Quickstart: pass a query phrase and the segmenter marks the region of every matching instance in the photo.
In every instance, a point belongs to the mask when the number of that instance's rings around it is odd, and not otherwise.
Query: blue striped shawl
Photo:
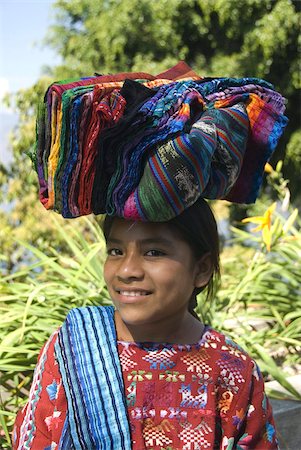
[[[55,347],[56,356],[59,366],[66,395],[68,407],[67,416],[60,442],[59,449],[74,449],[131,450],[131,443],[122,376],[116,342],[116,336],[113,307],[86,307],[71,310],[60,330]]]

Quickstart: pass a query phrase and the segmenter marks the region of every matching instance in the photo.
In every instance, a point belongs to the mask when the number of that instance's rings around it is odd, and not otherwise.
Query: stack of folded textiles
[[[137,220],[160,221],[169,220],[194,203],[200,195],[205,198],[222,198],[241,203],[249,203],[255,201],[261,181],[265,162],[269,159],[287,122],[287,118],[283,115],[285,100],[268,82],[254,78],[200,78],[185,63],[181,62],[174,68],[155,77],[145,73],[122,73],[115,75],[105,75],[54,83],[48,89],[39,111],[37,126],[37,141],[34,159],[39,181],[41,202],[48,209],[53,209],[67,218],[104,213]]]

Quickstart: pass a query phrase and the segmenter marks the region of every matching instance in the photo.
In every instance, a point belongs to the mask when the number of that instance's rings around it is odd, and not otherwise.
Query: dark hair
[[[196,258],[199,258],[206,253],[210,253],[213,270],[211,277],[207,285],[202,288],[195,289],[189,303],[188,307],[189,311],[194,317],[199,318],[194,310],[197,305],[197,295],[205,289],[207,289],[207,300],[211,301],[215,293],[215,288],[220,277],[219,256],[219,239],[216,221],[208,202],[201,198],[179,215],[167,222],[180,236],[183,240],[189,244]],[[107,215],[104,220],[103,229],[105,239],[107,242],[114,217]]]
[[[220,276],[219,252],[219,238],[216,221],[213,213],[208,203],[203,198],[199,198],[192,206],[188,208],[182,213],[169,221],[169,222],[190,246],[197,259],[206,253],[210,254],[213,270],[209,281],[207,285],[201,288],[196,288],[193,293],[188,306],[189,311],[194,317],[199,318],[194,310],[197,305],[197,295],[201,292],[207,289],[207,293],[206,297],[207,301],[211,301],[214,297]]]

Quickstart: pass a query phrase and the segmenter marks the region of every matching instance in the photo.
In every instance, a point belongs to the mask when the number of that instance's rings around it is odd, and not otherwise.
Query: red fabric
[[[99,135],[104,128],[108,128],[116,123],[123,114],[126,103],[124,98],[116,91],[115,96],[111,94],[117,85],[105,87],[101,86],[94,86],[92,101],[93,105],[89,127],[82,150],[82,163],[79,178],[79,188],[78,203],[80,215],[86,215],[92,213],[91,201],[92,197],[92,192],[96,169],[95,163],[95,159],[97,155]]]
[[[199,75],[190,68],[185,61],[179,61],[176,65],[169,69],[157,75],[156,78],[163,78],[168,79],[175,80],[183,78],[187,78],[202,79]]]
[[[56,333],[50,340],[47,350],[45,365],[43,370],[38,401],[35,405],[34,424],[30,427],[34,435],[33,443],[29,448],[36,450],[42,450],[52,445],[52,442],[58,443],[61,435],[64,422],[66,417],[67,403],[60,373],[54,355],[54,347],[57,337]],[[20,437],[24,438],[20,433],[21,426],[26,416],[27,410],[35,403],[34,398],[37,394],[32,391],[28,402],[24,408],[19,412],[17,416],[13,433],[13,449],[17,449],[19,445]],[[57,386],[57,394],[54,399],[51,394],[50,386]],[[40,351],[39,360],[43,357],[44,348]],[[33,385],[38,374],[37,369],[34,375]]]
[[[218,332],[207,329],[200,343],[189,346],[154,344],[118,343],[118,350],[121,363],[127,402],[133,450],[178,450],[182,449],[193,450],[209,449],[232,450],[273,450],[277,448],[272,412],[264,391],[263,379],[256,365],[251,358],[234,343]],[[34,440],[29,448],[41,450],[55,447],[60,438],[67,408],[66,398],[57,364],[54,357],[55,334],[47,350],[47,358],[41,381],[41,390],[34,414]],[[17,449],[20,436],[20,429],[28,407],[34,401],[31,397],[26,407],[18,414],[15,427],[15,441],[13,449]],[[55,399],[49,399],[55,394]]]

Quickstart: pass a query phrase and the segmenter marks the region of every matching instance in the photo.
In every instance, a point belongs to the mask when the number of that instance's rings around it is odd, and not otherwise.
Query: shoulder
[[[115,337],[114,306],[88,306],[86,307],[74,308],[69,311],[60,329],[58,340],[59,340],[57,348],[62,342],[66,343],[71,336],[77,337],[76,339],[78,342],[79,336],[83,343],[93,338],[91,337],[98,335],[101,329],[105,334],[112,333]]]
[[[40,351],[38,359],[37,369],[40,373],[46,371],[57,371],[56,354],[57,343],[64,329],[68,328],[73,330],[77,330],[83,327],[83,326],[95,323],[100,320],[109,320],[114,317],[114,308],[111,306],[90,306],[86,307],[72,308],[67,314],[63,323],[57,330],[53,332]]]
[[[210,327],[207,326],[202,340],[202,348],[206,349],[206,351],[217,371],[225,373],[227,371],[232,374],[238,375],[238,373],[242,374],[244,380],[250,379],[252,375],[256,378],[260,377],[260,372],[256,363],[248,353],[238,344],[228,336]]]
[[[87,306],[85,307],[80,307],[71,309],[68,313],[66,317],[63,325],[66,323],[72,323],[86,321],[92,321],[108,318],[114,317],[114,306]]]
[[[249,359],[250,357],[245,349],[244,349],[237,343],[231,338],[225,334],[210,327],[206,325],[202,340],[204,343],[204,347],[216,349],[220,352],[227,352],[238,356],[242,356],[243,359]]]
[[[204,336],[204,343],[203,347],[206,351],[209,357],[208,362],[214,383],[218,391],[219,403],[222,407],[224,401],[231,397],[231,411],[236,408],[239,402],[241,408],[247,408],[252,399],[256,398],[263,402],[265,401],[264,386],[264,381],[262,375],[258,366],[254,359],[239,345],[228,336],[209,327]]]
[[[54,331],[43,346],[39,353],[37,365],[35,371],[36,373],[40,374],[44,372],[45,371],[51,372],[52,371],[55,364],[55,345],[57,341],[60,328],[58,328],[58,329]]]

